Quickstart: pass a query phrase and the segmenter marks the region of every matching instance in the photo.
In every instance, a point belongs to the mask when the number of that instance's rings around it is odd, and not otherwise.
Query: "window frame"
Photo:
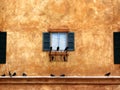
[[[6,52],[7,48],[7,32],[0,32],[0,64],[6,64],[6,58],[7,50]]]
[[[73,32],[69,32],[69,29],[48,29],[48,32],[43,32],[43,46],[42,44],[43,48],[43,51],[50,51],[51,43],[51,33],[67,33],[67,46],[69,47],[67,51],[75,51],[75,33]],[[49,47],[48,48],[45,44],[45,40],[48,39],[49,39],[49,44],[48,42]],[[46,35],[44,34],[48,34],[49,36],[49,38],[44,36]]]

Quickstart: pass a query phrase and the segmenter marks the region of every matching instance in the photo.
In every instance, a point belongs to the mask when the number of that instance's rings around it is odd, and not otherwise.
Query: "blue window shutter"
[[[7,39],[6,41],[7,37],[7,33],[5,32],[0,32],[0,64],[5,64],[6,62],[6,43]]]
[[[43,35],[43,51],[49,51],[50,49],[50,33],[44,32]]]
[[[113,44],[114,48],[114,64],[120,64],[120,32],[114,32],[113,35],[114,41],[113,39],[114,42],[114,46]]]
[[[74,49],[74,32],[69,32],[68,35],[68,49],[69,51],[73,51]]]

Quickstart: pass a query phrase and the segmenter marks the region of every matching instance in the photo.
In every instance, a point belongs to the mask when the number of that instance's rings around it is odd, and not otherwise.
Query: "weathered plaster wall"
[[[1,31],[7,31],[7,59],[6,64],[0,65],[0,74],[4,73],[8,74],[8,70],[12,72],[16,71],[18,76],[25,72],[29,75],[48,75],[51,73],[58,75],[63,73],[67,75],[94,75],[92,76],[99,75],[103,75],[107,72],[112,72],[111,76],[112,75],[120,75],[120,65],[113,65],[113,31],[119,31],[118,28],[120,28],[120,10],[119,6],[120,4],[120,0],[0,0],[0,27]],[[75,51],[70,53],[68,62],[49,62],[48,53],[42,51],[42,33],[47,31],[48,28],[57,28],[61,26],[65,26],[69,27],[70,31],[75,32]]]

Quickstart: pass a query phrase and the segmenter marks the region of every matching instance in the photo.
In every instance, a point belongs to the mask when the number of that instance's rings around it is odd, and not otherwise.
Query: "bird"
[[[64,51],[67,51],[68,49],[68,47],[66,47]]]
[[[27,76],[27,74],[25,73],[23,73],[22,76]]]
[[[50,74],[50,76],[56,76],[54,74]]]
[[[61,74],[60,76],[65,76],[65,74]]]
[[[12,76],[16,76],[16,72],[14,72]]]
[[[9,72],[9,76],[12,77],[12,75],[10,71]]]
[[[57,48],[57,51],[59,51],[59,45]]]
[[[7,76],[4,74],[2,75],[0,76]]]
[[[109,72],[104,75],[106,76],[110,76],[111,72]]]
[[[50,51],[52,51],[52,47],[50,47]]]

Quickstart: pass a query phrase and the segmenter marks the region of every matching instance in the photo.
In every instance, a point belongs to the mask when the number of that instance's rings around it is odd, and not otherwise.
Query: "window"
[[[56,50],[58,46],[59,48],[59,50],[62,51],[67,47],[67,33],[52,33],[50,34],[51,38],[51,42],[50,45],[52,48],[52,50]]]
[[[62,33],[52,32],[54,33],[50,32],[52,33],[46,32],[44,32],[43,35],[43,50],[45,51],[49,51],[51,46],[53,51],[57,49],[58,45],[59,46],[59,50],[61,50],[61,51],[65,49],[67,46],[69,51],[73,51],[74,49],[74,33],[72,32],[66,33]]]
[[[120,64],[120,32],[114,32],[113,37],[114,35],[114,64]]]
[[[0,64],[5,64],[6,62],[6,41],[7,33],[5,32],[0,32]]]

